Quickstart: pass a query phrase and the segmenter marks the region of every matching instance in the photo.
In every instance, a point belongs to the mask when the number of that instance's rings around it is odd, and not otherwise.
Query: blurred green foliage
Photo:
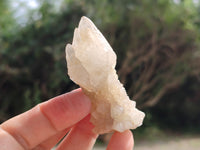
[[[137,101],[138,107],[143,109],[147,114],[144,126],[148,127],[150,124],[161,125],[168,127],[188,127],[193,125],[200,126],[199,96],[200,82],[200,55],[199,44],[200,37],[199,35],[200,19],[199,5],[187,0],[176,3],[171,0],[133,0],[104,0],[100,1],[96,0],[62,0],[58,12],[54,8],[55,2],[42,0],[37,10],[29,11],[29,18],[27,24],[23,26],[18,25],[6,1],[0,1],[0,37],[0,121],[3,121],[10,117],[22,112],[45,100],[68,91],[76,87],[68,77],[67,72],[64,49],[66,44],[72,41],[73,33],[74,28],[77,26],[81,16],[85,15],[91,18],[103,33],[118,55],[118,59],[117,68],[120,79],[124,84],[130,97]],[[37,15],[36,20],[33,15]]]
[[[51,10],[51,6],[44,3],[38,11],[42,14],[42,18],[38,20],[33,21],[26,26],[20,29],[11,36],[1,35],[2,43],[4,46],[1,50],[0,81],[1,79],[0,90],[0,95],[1,103],[0,107],[3,119],[12,116],[29,109],[43,100],[45,100],[65,92],[73,88],[72,83],[67,76],[64,48],[67,42],[70,42],[73,36],[74,24],[78,24],[79,19],[83,14],[81,7],[77,5],[69,5],[68,7],[58,14],[48,11],[48,9]]]

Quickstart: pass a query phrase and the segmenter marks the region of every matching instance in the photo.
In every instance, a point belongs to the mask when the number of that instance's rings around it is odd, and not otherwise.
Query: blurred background
[[[185,149],[195,150],[200,148],[200,45],[200,0],[194,0],[104,0],[23,0],[0,0],[0,123],[10,118],[31,108],[37,104],[53,97],[69,91],[78,87],[68,78],[65,57],[65,44],[72,42],[74,28],[78,25],[80,18],[84,15],[90,18],[102,32],[113,48],[118,56],[116,69],[117,69],[120,81],[124,84],[130,98],[137,102],[137,107],[145,112],[146,116],[143,126],[133,131],[135,136],[136,150],[167,149],[176,149],[180,148]],[[108,142],[109,135],[100,136],[97,145],[101,146]],[[180,145],[176,148],[172,147],[164,147],[172,145]]]

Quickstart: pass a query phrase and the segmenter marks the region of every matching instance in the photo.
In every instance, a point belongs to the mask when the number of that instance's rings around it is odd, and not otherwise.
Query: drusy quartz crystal
[[[91,122],[95,125],[94,132],[100,134],[110,132],[114,130],[117,131],[122,132],[128,129],[134,129],[142,124],[145,114],[136,108],[136,103],[129,99],[123,86],[118,79],[115,68],[116,64],[116,55],[115,53],[107,41],[91,20],[86,17],[82,17],[80,21],[79,26],[75,30],[72,44],[67,44],[66,49],[66,56],[68,71],[68,73],[71,79],[82,88],[83,92],[90,98],[92,104],[91,115]]]

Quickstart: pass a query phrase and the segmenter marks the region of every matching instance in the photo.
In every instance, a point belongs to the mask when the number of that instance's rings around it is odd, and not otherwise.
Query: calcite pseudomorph
[[[116,72],[115,68],[116,64],[116,55],[107,41],[101,33],[96,27],[91,20],[86,17],[82,17],[80,21],[79,26],[75,30],[72,44],[67,44],[66,49],[66,56],[68,71],[68,73],[71,79],[82,88],[83,92],[91,99],[92,106],[91,113],[91,122],[95,125],[94,132],[100,134],[109,132],[114,130],[117,131],[122,132],[128,129],[134,129],[142,124],[145,114],[136,108],[136,103],[129,99],[123,86],[119,81]]]

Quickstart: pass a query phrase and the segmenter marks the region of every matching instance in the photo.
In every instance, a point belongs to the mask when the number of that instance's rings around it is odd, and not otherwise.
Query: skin
[[[89,122],[90,118],[90,112],[91,104],[89,98],[84,95],[80,88],[71,92],[58,96],[36,106],[30,110],[6,121],[0,125],[0,140],[1,150],[49,150],[53,147],[63,138],[62,142],[59,143],[56,150],[91,150],[98,136],[98,135],[93,133],[92,130],[94,126]],[[132,150],[134,144],[132,132],[128,130],[122,133],[116,132],[112,135],[110,142],[107,147],[107,150]]]

